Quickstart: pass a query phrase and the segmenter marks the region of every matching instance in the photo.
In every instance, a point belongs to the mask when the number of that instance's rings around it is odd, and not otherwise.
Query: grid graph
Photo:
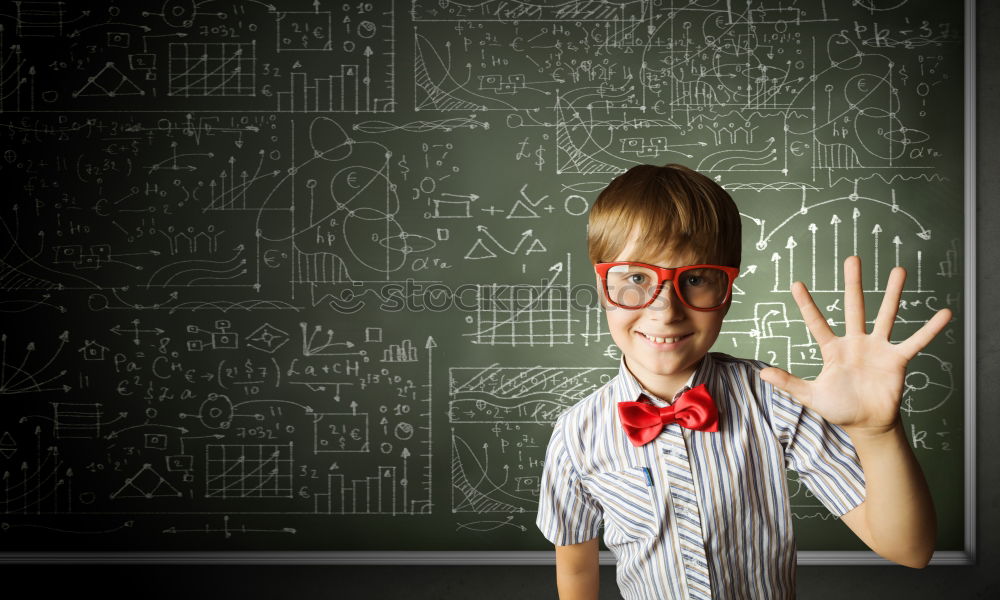
[[[170,43],[169,48],[169,95],[186,97],[197,96],[255,96],[255,72],[256,50],[255,42],[249,43]]]
[[[206,485],[206,497],[227,498],[292,498],[292,444],[287,445],[211,445],[207,446]]]

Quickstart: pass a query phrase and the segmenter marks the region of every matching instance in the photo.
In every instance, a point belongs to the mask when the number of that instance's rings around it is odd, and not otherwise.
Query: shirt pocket
[[[642,467],[627,467],[623,469],[597,473],[584,477],[588,490],[601,504],[604,516],[606,541],[610,543],[640,540],[659,536],[661,529],[661,508],[658,503],[655,486],[648,485],[645,472]]]

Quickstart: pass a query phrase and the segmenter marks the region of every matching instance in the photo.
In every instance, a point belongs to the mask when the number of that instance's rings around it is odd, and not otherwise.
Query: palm
[[[780,369],[770,368],[761,371],[762,377],[816,411],[828,421],[846,428],[882,431],[892,427],[898,417],[907,363],[938,334],[952,317],[948,309],[940,310],[914,334],[899,344],[890,343],[890,337],[905,279],[905,269],[896,266],[891,272],[882,303],[871,333],[866,333],[864,302],[858,256],[847,257],[844,265],[845,291],[844,299],[845,335],[838,338],[832,331],[803,284],[796,282],[792,292],[806,325],[818,344],[823,358],[822,372],[812,381],[802,380]]]
[[[832,338],[820,347],[824,364],[819,376],[809,384],[812,407],[832,423],[843,425],[859,422],[891,423],[899,409],[899,399],[902,394],[907,359],[897,353],[893,345],[886,340],[878,339],[867,334]]]

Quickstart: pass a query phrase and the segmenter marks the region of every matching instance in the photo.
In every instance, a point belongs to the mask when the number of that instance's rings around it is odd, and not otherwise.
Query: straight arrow
[[[786,247],[789,251],[789,290],[794,279],[794,250],[797,246],[797,242],[795,241],[794,236],[789,236]]]
[[[816,289],[816,232],[818,228],[815,223],[810,223],[808,228],[812,235],[812,254],[811,277],[811,288]]]
[[[873,227],[872,233],[874,237],[875,261],[874,266],[875,271],[874,276],[874,287],[875,291],[878,291],[879,285],[879,235],[882,230],[881,225],[877,224]]]
[[[833,273],[834,287],[834,291],[838,291],[839,281],[839,224],[842,222],[838,215],[835,214],[830,221],[834,228],[834,248],[833,263],[834,269]]]

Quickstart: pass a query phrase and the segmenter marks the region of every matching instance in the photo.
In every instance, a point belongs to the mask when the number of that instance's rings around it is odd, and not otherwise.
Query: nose
[[[685,315],[683,302],[677,297],[671,280],[663,281],[659,292],[652,303],[645,310],[652,311],[653,315],[667,322],[671,322],[683,319]]]

